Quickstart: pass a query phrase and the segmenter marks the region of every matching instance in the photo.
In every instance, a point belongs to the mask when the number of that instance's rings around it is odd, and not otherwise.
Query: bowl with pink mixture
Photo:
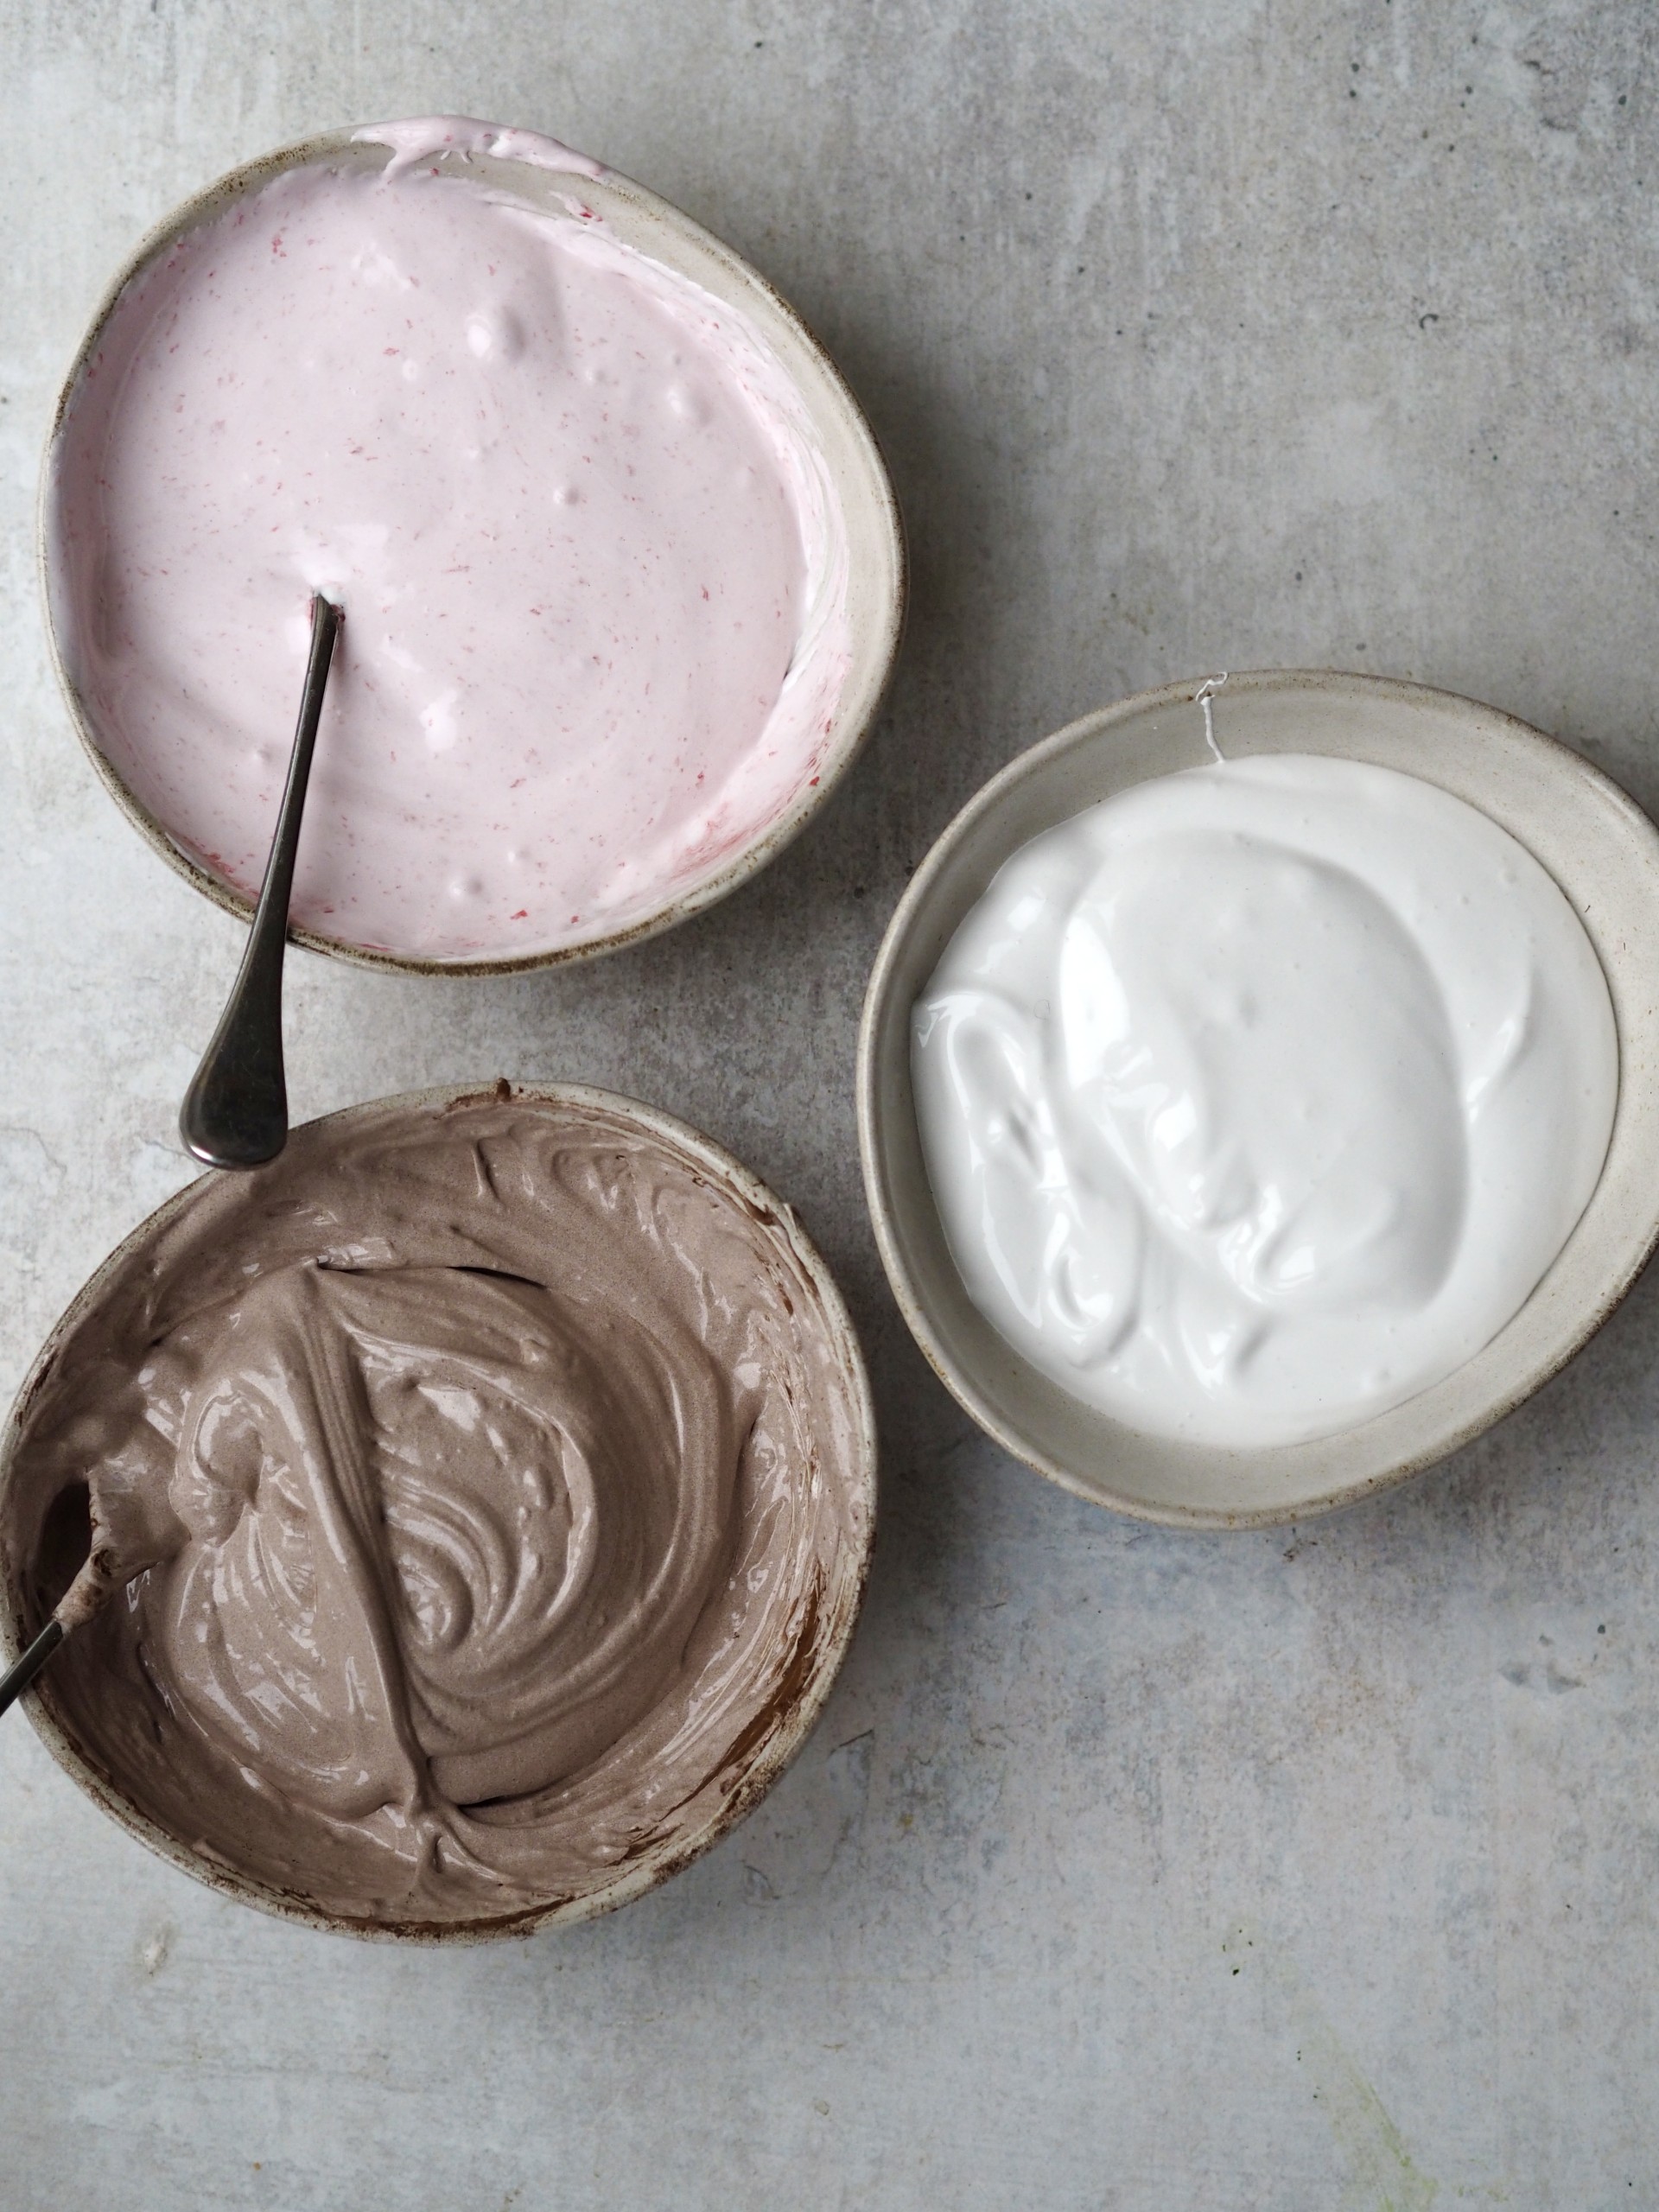
[[[297,941],[350,960],[410,970],[497,972],[590,956],[653,934],[714,903],[765,865],[818,809],[870,729],[901,635],[905,562],[899,516],[874,440],[835,366],[784,301],[735,254],[648,190],[535,133],[442,117],[329,133],[250,162],[183,205],[139,245],[109,289],[66,378],[45,461],[40,535],[51,639],[71,713],[101,779],[156,849],[221,906],[249,912],[270,844],[303,671],[310,596],[325,592],[346,610],[311,784],[291,911]]]

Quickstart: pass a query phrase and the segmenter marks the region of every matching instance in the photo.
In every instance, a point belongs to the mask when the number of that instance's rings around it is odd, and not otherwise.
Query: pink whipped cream
[[[312,592],[336,596],[346,611],[313,775],[291,910],[298,924],[343,944],[439,961],[489,960],[565,949],[631,929],[721,874],[818,775],[846,664],[844,525],[798,389],[748,317],[616,236],[596,165],[532,134],[441,118],[359,132],[369,148],[285,171],[152,256],[121,292],[75,386],[55,448],[47,503],[54,620],[66,667],[98,744],[123,784],[181,849],[242,893],[257,893],[272,832],[303,671]]]

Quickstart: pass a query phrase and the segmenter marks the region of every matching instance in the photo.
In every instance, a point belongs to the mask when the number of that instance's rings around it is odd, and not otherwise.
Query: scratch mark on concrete
[[[153,1978],[166,1963],[176,1930],[170,1922],[163,1920],[137,1946],[137,1963],[141,1974],[146,1978]]]
[[[1236,1923],[1222,1946],[1231,1975],[1255,1972],[1278,1993],[1297,2039],[1296,2060],[1331,2133],[1345,2172],[1340,2212],[1427,2212],[1440,2195],[1440,2185],[1414,2164],[1400,2131],[1325,2015],[1291,1957],[1266,1941],[1252,1923]]]

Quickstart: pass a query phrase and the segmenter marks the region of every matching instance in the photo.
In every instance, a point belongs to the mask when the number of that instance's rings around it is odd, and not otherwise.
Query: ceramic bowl
[[[443,153],[433,163],[505,189],[559,219],[576,219],[572,196],[601,217],[615,237],[741,311],[784,367],[802,403],[842,509],[846,536],[848,658],[817,775],[704,876],[664,895],[658,909],[607,936],[523,955],[435,959],[380,950],[296,926],[290,936],[306,947],[360,964],[417,974],[501,974],[597,957],[659,933],[717,902],[769,863],[814,817],[859,753],[877,713],[901,639],[906,567],[900,518],[874,437],[835,364],[790,307],[750,265],[690,218],[646,188],[609,169],[594,176],[579,156],[570,172],[489,154]],[[60,391],[44,464],[37,539],[54,660],[73,721],[98,775],[130,821],[167,862],[213,902],[247,919],[252,903],[175,842],[167,828],[129,789],[101,747],[96,713],[73,677],[71,616],[60,582],[50,493],[70,401],[98,352],[121,291],[186,232],[214,219],[286,170],[322,162],[378,173],[392,157],[387,145],[357,142],[350,129],[324,134],[263,156],[232,172],[180,206],[142,240],[108,286]]]
[[[1599,1182],[1577,1227],[1525,1306],[1481,1353],[1419,1396],[1336,1434],[1283,1448],[1227,1450],[1144,1434],[1084,1404],[1024,1361],[972,1305],[948,1250],[923,1160],[911,1087],[910,1011],[963,918],[1013,853],[1042,831],[1129,786],[1209,760],[1195,682],[1147,692],[1078,721],[1012,762],[952,822],[915,874],[886,934],[868,990],[858,1052],[858,1121],[867,1192],[884,1265],[904,1315],[928,1360],[964,1408],[1004,1449],[1071,1491],[1128,1515],[1177,1527],[1239,1527],[1292,1521],[1353,1501],[1429,1466],[1498,1421],[1564,1365],[1623,1298],[1659,1239],[1659,1004],[1651,984],[1659,909],[1659,832],[1630,798],[1576,753],[1497,709],[1413,684],[1355,675],[1293,671],[1232,675],[1216,700],[1216,729],[1225,753],[1332,753],[1412,773],[1478,806],[1529,849],[1560,885],[1589,934],[1609,985],[1618,1033],[1620,1084],[1611,1140]]]
[[[237,1868],[204,1844],[199,1850],[142,1809],[100,1758],[94,1731],[82,1731],[54,1704],[50,1666],[23,1700],[36,1729],[60,1766],[122,1827],[176,1866],[227,1897],[311,1927],[373,1939],[431,1943],[473,1942],[588,1919],[642,1895],[704,1852],[751,1809],[796,1755],[817,1721],[854,1633],[867,1577],[874,1520],[877,1452],[870,1393],[855,1332],[832,1276],[791,1211],[726,1151],[672,1117],[630,1099],[581,1086],[499,1084],[451,1086],[352,1108],[308,1127],[344,1132],[365,1117],[393,1109],[437,1115],[480,1096],[544,1104],[583,1123],[649,1136],[777,1245],[780,1262],[810,1287],[823,1358],[814,1365],[825,1380],[814,1433],[814,1496],[837,1497],[838,1535],[833,1546],[823,1537],[816,1596],[805,1605],[799,1649],[784,1657],[772,1702],[746,1725],[721,1768],[695,1792],[698,1808],[683,1824],[588,1871],[581,1882],[526,1909],[458,1920],[380,1920],[348,1915]],[[173,1197],[118,1247],[89,1281],[51,1332],[0,1433],[0,1671],[12,1662],[44,1618],[31,1565],[33,1546],[51,1538],[23,1535],[41,1516],[17,1493],[19,1453],[33,1400],[49,1381],[55,1359],[126,1270],[130,1258],[165,1230],[181,1230],[205,1198],[219,1212],[202,1233],[233,1234],[242,1192],[257,1192],[257,1178],[243,1178],[227,1211],[224,1194],[237,1179],[209,1173]],[[60,1571],[66,1581],[79,1557]]]

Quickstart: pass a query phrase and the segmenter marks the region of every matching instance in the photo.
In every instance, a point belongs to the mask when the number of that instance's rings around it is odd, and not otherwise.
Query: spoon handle
[[[313,600],[309,658],[294,746],[264,883],[238,973],[223,1014],[182,1103],[179,1129],[188,1151],[207,1165],[228,1168],[250,1168],[277,1155],[286,1141],[288,1122],[281,1009],[282,976],[292,880],[311,761],[340,616],[340,608],[318,594]]]
[[[63,1623],[53,1617],[3,1677],[0,1677],[0,1713],[3,1713],[26,1689],[67,1635]]]

